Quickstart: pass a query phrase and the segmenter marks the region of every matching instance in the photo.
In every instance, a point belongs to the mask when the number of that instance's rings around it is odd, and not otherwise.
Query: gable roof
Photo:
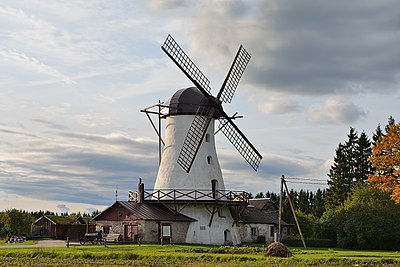
[[[85,224],[85,222],[81,215],[70,215],[66,216],[50,215],[44,215],[38,219],[33,223],[35,223],[43,219],[44,218],[56,225],[66,225],[81,224]]]
[[[238,221],[240,223],[249,223],[268,224],[279,225],[279,212],[273,202],[268,198],[261,198],[259,199],[250,199],[249,201],[250,205],[247,206],[241,215]],[[284,226],[291,226],[291,225],[282,220],[281,223]],[[232,208],[231,212],[235,212]]]
[[[237,222],[244,223],[255,223],[266,224],[270,224],[279,225],[278,212],[277,210],[264,211],[257,208],[253,206],[247,206],[246,208],[240,217],[239,221]],[[288,224],[282,220],[282,225],[290,225]]]
[[[277,208],[271,200],[270,198],[257,198],[255,199],[251,199],[249,200],[249,204],[252,205],[261,210],[267,210],[265,211],[273,210],[277,210]]]
[[[113,208],[120,206],[126,209],[130,214],[135,216],[138,219],[152,221],[182,221],[189,222],[196,221],[195,219],[191,218],[180,213],[175,213],[162,204],[160,203],[138,203],[130,201],[117,201],[112,205],[104,211],[99,214],[92,219],[95,220],[101,220],[103,216],[108,213],[113,212]],[[114,210],[117,211],[117,209]]]

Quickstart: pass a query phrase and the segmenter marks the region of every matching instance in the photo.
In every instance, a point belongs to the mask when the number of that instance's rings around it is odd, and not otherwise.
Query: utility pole
[[[304,248],[306,248],[306,244],[303,236],[301,230],[297,217],[295,213],[294,207],[292,203],[286,183],[285,179],[284,181],[284,176],[282,176],[282,182],[285,188],[291,209],[296,223],[296,225],[298,229]]]
[[[282,212],[283,194],[283,187],[284,175],[282,175],[280,189],[279,209],[278,229],[278,237],[276,241],[279,242],[281,242],[282,236],[281,238],[282,232],[281,234],[282,224]]]
[[[161,164],[162,150],[161,144],[162,140],[161,135],[161,102],[159,99],[158,104],[158,133],[159,141],[158,139],[159,153],[159,165]]]

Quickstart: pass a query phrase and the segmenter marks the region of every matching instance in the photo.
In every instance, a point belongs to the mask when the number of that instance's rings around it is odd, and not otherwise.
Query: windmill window
[[[210,142],[210,135],[208,134],[206,134],[205,138],[206,142]]]
[[[208,164],[212,164],[212,157],[211,156],[207,156],[207,162]]]

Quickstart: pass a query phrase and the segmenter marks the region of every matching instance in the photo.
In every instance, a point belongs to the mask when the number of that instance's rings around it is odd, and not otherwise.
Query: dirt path
[[[63,240],[39,240],[37,244],[31,245],[8,245],[0,246],[0,248],[38,248],[55,247],[62,247],[66,246],[66,242]]]

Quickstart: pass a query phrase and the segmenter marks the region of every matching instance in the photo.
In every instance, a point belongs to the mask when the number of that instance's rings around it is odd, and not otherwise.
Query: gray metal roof
[[[166,103],[169,107],[168,115],[176,115],[180,114],[185,115],[191,114],[190,115],[196,114],[197,110],[198,110],[199,106],[211,106],[212,104],[208,98],[196,87],[191,87],[178,90]],[[215,117],[219,116],[216,111]]]
[[[138,203],[130,201],[118,201],[118,203],[129,210],[135,215],[139,218],[143,220],[162,221],[184,221],[191,222],[196,220],[186,216],[180,213],[175,213],[173,212],[165,206],[159,203]]]
[[[272,224],[277,225],[279,224],[278,219],[278,210],[275,209],[263,210],[251,205],[248,205],[240,217],[238,222],[241,223],[245,223],[266,224]],[[289,226],[292,225],[287,223],[282,220],[282,225],[285,226]]]

